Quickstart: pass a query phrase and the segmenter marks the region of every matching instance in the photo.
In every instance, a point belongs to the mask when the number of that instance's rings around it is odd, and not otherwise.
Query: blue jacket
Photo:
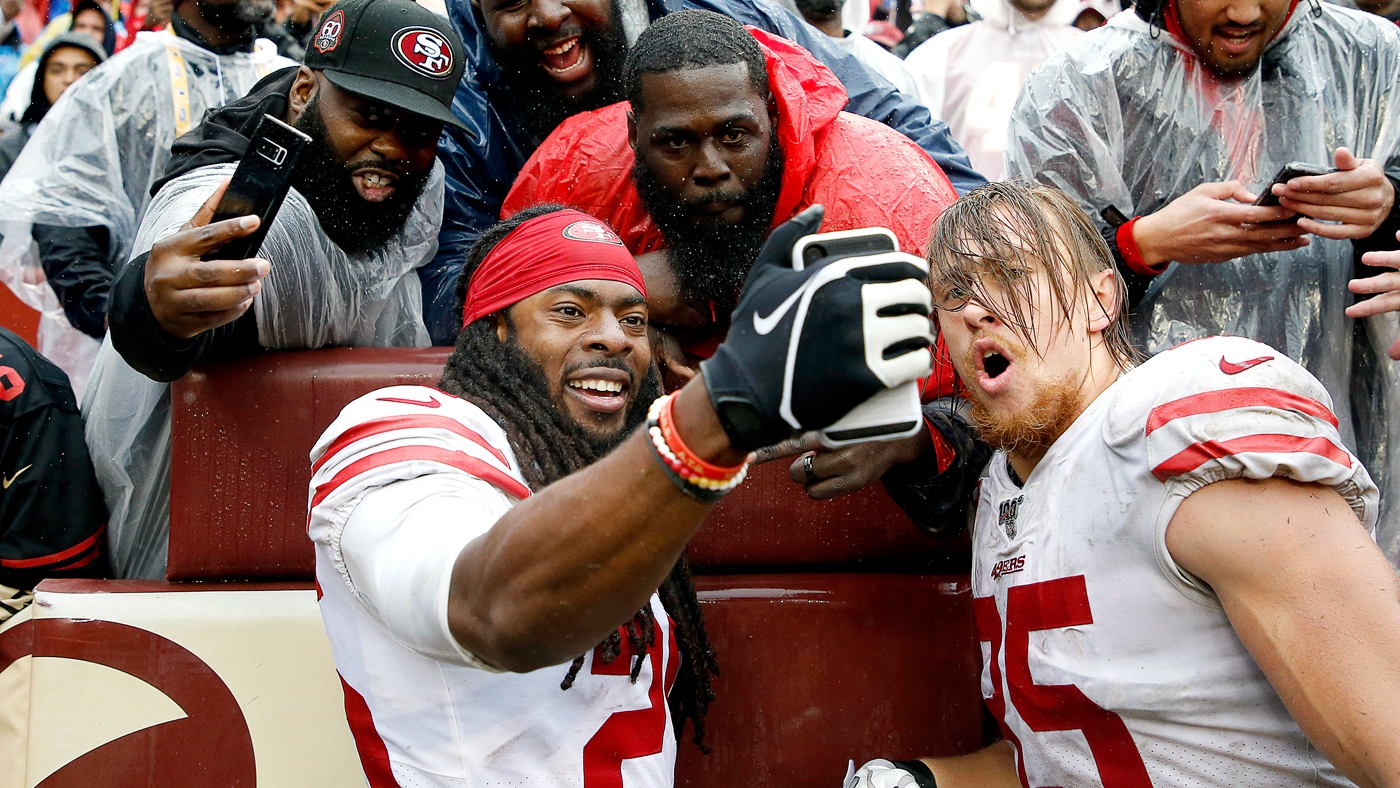
[[[446,0],[451,22],[465,44],[468,69],[454,97],[453,110],[466,124],[472,137],[452,128],[445,130],[437,152],[446,170],[447,197],[437,257],[421,270],[427,327],[436,344],[453,344],[460,327],[454,288],[468,250],[479,234],[498,221],[501,204],[533,149],[503,76],[490,52],[482,20],[470,0]],[[795,41],[809,50],[841,79],[850,97],[846,110],[883,122],[907,135],[931,155],[960,193],[986,182],[973,168],[962,148],[953,140],[945,123],[932,120],[926,109],[902,96],[892,85],[872,75],[851,56],[791,13],[765,0],[647,0],[651,19],[689,8],[709,10]]]

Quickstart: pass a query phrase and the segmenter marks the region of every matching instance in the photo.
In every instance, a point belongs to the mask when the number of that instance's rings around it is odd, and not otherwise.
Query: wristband
[[[912,760],[908,761],[892,761],[893,765],[908,772],[914,777],[919,788],[937,788],[936,780],[928,766],[920,760]]]
[[[677,488],[699,503],[714,504],[746,478],[749,461],[730,468],[711,464],[698,457],[680,440],[679,432],[674,427],[671,409],[674,393],[657,399],[650,407],[646,427],[652,448],[664,472]]]
[[[1167,268],[1166,264],[1155,267],[1147,266],[1132,232],[1136,223],[1142,217],[1136,216],[1116,228],[1115,238],[1121,257],[1129,270],[1143,276],[1155,276],[1163,272]]]

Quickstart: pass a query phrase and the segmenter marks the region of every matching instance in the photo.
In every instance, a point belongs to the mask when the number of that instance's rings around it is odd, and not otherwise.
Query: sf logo
[[[454,63],[453,53],[447,41],[438,32],[425,28],[412,28],[398,32],[394,42],[394,53],[400,61],[414,71],[434,79],[443,79],[452,72]]]

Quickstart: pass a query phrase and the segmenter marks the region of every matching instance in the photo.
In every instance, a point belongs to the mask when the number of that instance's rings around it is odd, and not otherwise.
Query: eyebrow
[[[577,285],[569,284],[563,284],[550,289],[569,293],[583,299],[591,300],[597,302],[604,302],[605,300],[597,291]],[[646,304],[645,298],[639,295],[629,295],[619,300],[618,305],[624,308],[630,308]]]
[[[729,117],[722,121],[719,125],[723,127],[729,126],[737,122],[757,122],[757,116],[749,113],[741,113]],[[667,134],[689,134],[693,133],[691,129],[669,126],[657,126],[652,131],[652,136]]]

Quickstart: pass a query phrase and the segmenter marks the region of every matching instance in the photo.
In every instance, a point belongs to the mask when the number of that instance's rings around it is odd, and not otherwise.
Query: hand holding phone
[[[1278,196],[1274,194],[1272,190],[1274,185],[1284,185],[1293,179],[1300,177],[1325,175],[1336,171],[1336,169],[1308,164],[1303,162],[1294,161],[1284,165],[1260,193],[1254,204],[1261,207],[1276,206],[1280,205]]]
[[[260,217],[261,223],[254,233],[235,240],[204,255],[205,260],[217,259],[234,260],[250,258],[257,254],[290,186],[291,177],[300,154],[310,139],[307,135],[272,116],[264,114],[214,214],[213,222],[249,215]]]

